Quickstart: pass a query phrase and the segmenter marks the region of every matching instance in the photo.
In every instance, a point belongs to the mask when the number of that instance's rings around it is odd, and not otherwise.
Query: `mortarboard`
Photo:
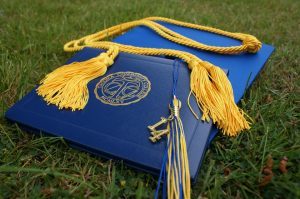
[[[95,86],[94,92],[96,99],[107,105],[122,107],[130,102],[129,98],[135,97],[136,102],[141,103],[146,102],[148,93],[152,83],[144,76],[124,71],[108,74],[115,69],[106,69],[112,65],[117,65],[122,56],[118,56],[119,51],[134,54],[174,57],[180,59],[173,62],[167,67],[170,72],[162,71],[153,63],[154,74],[159,78],[163,78],[163,84],[159,80],[161,87],[169,84],[168,90],[156,98],[161,108],[166,106],[169,113],[164,113],[160,122],[148,127],[151,133],[150,140],[155,142],[163,135],[167,136],[165,143],[167,147],[163,150],[160,180],[165,181],[164,193],[170,198],[190,198],[190,167],[188,157],[188,137],[185,132],[189,125],[182,125],[194,120],[190,119],[186,122],[184,116],[188,107],[196,118],[200,115],[196,113],[195,105],[201,109],[201,120],[213,122],[226,135],[233,136],[242,130],[250,128],[249,123],[245,118],[246,114],[236,106],[232,88],[223,70],[215,66],[211,63],[203,60],[188,51],[180,51],[173,47],[154,48],[133,46],[112,42],[100,41],[106,37],[122,33],[135,26],[145,26],[164,38],[178,44],[199,50],[207,51],[217,57],[215,53],[224,54],[256,53],[263,45],[256,38],[250,35],[239,33],[232,33],[213,28],[157,17],[152,17],[118,25],[99,32],[68,43],[64,46],[65,51],[77,51],[87,47],[106,49],[107,51],[84,61],[75,59],[72,63],[59,68],[49,74],[41,81],[41,85],[37,88],[37,92],[48,104],[52,104],[61,109],[60,114],[70,117],[74,121],[79,120],[78,114],[83,117],[93,99],[88,89],[95,79],[104,76]],[[160,23],[154,21],[161,21],[185,27],[214,33],[242,41],[242,44],[223,46],[205,45],[175,32]],[[182,81],[181,77],[184,73],[182,69],[184,65],[191,70],[190,81]],[[34,91],[25,100],[21,100],[19,107],[34,98],[39,98]],[[191,91],[182,96],[180,86],[188,83]],[[12,111],[8,111],[7,117],[22,124],[22,122],[12,118],[17,116]],[[110,137],[99,141],[98,145],[107,144],[114,139]],[[97,113],[109,117],[110,113],[104,110]],[[127,123],[126,129],[140,125]],[[101,120],[97,121],[97,114],[95,114],[94,123],[101,125]],[[52,112],[58,112],[57,107],[49,106]],[[166,95],[169,102],[160,99],[162,95]],[[78,136],[80,129],[74,130],[74,137]],[[139,113],[139,119],[146,119],[145,115]],[[107,124],[110,120],[103,119],[102,124]],[[190,95],[196,99],[194,103],[190,99]],[[125,111],[135,110],[127,107]],[[126,89],[124,90],[124,78],[126,83]],[[32,127],[39,126],[38,121]],[[186,105],[184,98],[189,98]],[[160,145],[151,144],[153,148]],[[156,128],[165,125],[162,129]],[[42,103],[42,98],[37,99]],[[141,70],[147,71],[147,67]],[[204,142],[208,141],[208,135]],[[117,132],[109,131],[113,134]]]

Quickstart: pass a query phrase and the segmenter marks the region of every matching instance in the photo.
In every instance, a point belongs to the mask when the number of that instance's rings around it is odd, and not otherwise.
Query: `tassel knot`
[[[204,69],[208,70],[212,67],[214,67],[214,65],[206,61],[201,61],[193,59],[192,60],[188,62],[188,66],[190,70],[193,70],[194,68],[201,67],[206,68]]]
[[[188,67],[190,70],[194,70],[192,69],[199,66],[199,61],[195,59],[191,59],[188,63]]]
[[[103,62],[103,65],[104,63],[107,67],[112,65],[114,62],[114,60],[110,57],[109,57],[107,53],[101,53],[98,57],[94,58],[97,59],[98,62]]]

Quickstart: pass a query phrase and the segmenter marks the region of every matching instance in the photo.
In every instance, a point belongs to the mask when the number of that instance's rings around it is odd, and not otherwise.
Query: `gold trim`
[[[125,71],[123,72],[119,72],[113,73],[101,79],[96,85],[94,91],[96,98],[103,103],[106,104],[114,106],[123,106],[128,105],[139,102],[141,100],[147,96],[151,89],[151,83],[147,77],[139,73],[137,73],[129,71]],[[145,93],[141,96],[140,96],[135,100],[129,102],[123,103],[114,103],[107,101],[101,96],[99,96],[98,91],[100,88],[103,93],[103,88],[106,84],[106,82],[113,78],[111,77],[113,76],[117,76],[117,78],[120,73],[122,76],[127,75],[131,75],[137,77],[141,77],[139,78],[148,83],[148,85],[146,88],[142,88],[144,92]],[[134,96],[137,97],[137,95]],[[100,85],[103,84],[102,86]],[[141,93],[140,91],[139,93]]]

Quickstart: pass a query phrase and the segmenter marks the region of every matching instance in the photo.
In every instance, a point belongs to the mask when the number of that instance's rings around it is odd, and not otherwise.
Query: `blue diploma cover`
[[[105,157],[124,160],[127,164],[139,169],[158,174],[161,167],[162,158],[166,143],[166,139],[162,138],[159,143],[152,143],[149,139],[148,125],[158,122],[160,117],[169,115],[168,105],[171,100],[173,64],[174,60],[167,57],[153,57],[121,53],[104,76],[94,79],[88,84],[89,94],[89,100],[87,106],[81,111],[59,110],[55,105],[48,105],[41,97],[37,95],[35,90],[32,91],[7,111],[6,118],[17,123],[22,127],[32,132],[43,132],[50,135],[63,137],[73,146],[82,150]],[[241,99],[245,91],[252,83],[259,73],[274,49],[272,46],[264,44],[259,52],[255,54],[223,55],[198,50],[173,43],[157,35],[151,30],[145,27],[137,27],[113,40],[119,43],[143,47],[149,47],[175,49],[192,53],[202,59],[210,62],[217,66],[228,69],[229,73],[228,77],[233,87],[236,103]],[[190,89],[190,72],[185,64],[181,64],[179,68],[178,86],[177,90],[178,96],[182,101],[181,116],[184,127],[188,152],[191,178],[195,180],[207,147],[217,133],[216,127],[210,123],[205,122],[196,119],[188,107],[186,102]],[[193,39],[211,45],[224,46],[239,45],[238,41],[223,36],[168,24],[163,24],[167,27]],[[99,55],[102,51],[98,49],[86,48],[76,54],[67,62],[83,61]],[[193,96],[190,103],[197,115],[202,115]]]

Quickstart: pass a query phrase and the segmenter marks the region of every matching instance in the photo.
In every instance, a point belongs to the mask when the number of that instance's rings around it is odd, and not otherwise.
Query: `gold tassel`
[[[178,199],[181,198],[189,199],[191,194],[190,185],[190,177],[188,157],[187,149],[184,130],[179,111],[181,107],[181,102],[174,96],[173,103],[173,107],[170,106],[171,114],[174,118],[170,121],[171,129],[168,135],[168,141],[169,145],[168,152],[168,164],[166,165],[167,175],[167,188],[168,198],[174,198]]]
[[[158,182],[158,184],[154,198],[157,199],[159,198],[160,183],[163,178],[165,188],[168,198],[180,199],[182,198],[186,199],[190,199],[191,191],[190,176],[188,155],[183,124],[180,115],[181,103],[174,94],[173,103],[169,105],[169,107],[171,113],[168,118],[163,118],[157,123],[153,125],[148,127],[150,131],[151,135],[149,138],[154,143],[161,139],[162,136],[167,135],[167,147],[164,155],[163,160],[160,176]],[[157,128],[167,124],[167,129],[157,131],[156,127]],[[166,176],[163,175],[164,171],[166,172]]]
[[[191,89],[197,100],[200,109],[202,110],[203,114],[201,119],[207,121],[212,120],[222,132],[225,135],[231,136],[235,136],[241,131],[250,128],[249,123],[244,116],[248,117],[242,110],[238,108],[234,101],[234,97],[232,88],[230,83],[226,75],[223,70],[207,62],[194,62],[189,62],[189,66],[192,70],[191,75],[191,79],[190,83]]]
[[[118,55],[119,48],[115,46],[111,46],[106,53],[102,53],[98,56],[83,62],[74,62],[70,64],[61,67],[48,74],[40,83],[41,84],[37,89],[38,95],[42,96],[48,104],[53,104],[59,107],[59,109],[68,108],[72,109],[72,111],[76,110],[80,110],[84,108],[87,103],[89,98],[89,94],[88,90],[87,85],[90,81],[96,78],[105,74],[107,70],[107,67],[111,66],[114,62],[114,58]]]

